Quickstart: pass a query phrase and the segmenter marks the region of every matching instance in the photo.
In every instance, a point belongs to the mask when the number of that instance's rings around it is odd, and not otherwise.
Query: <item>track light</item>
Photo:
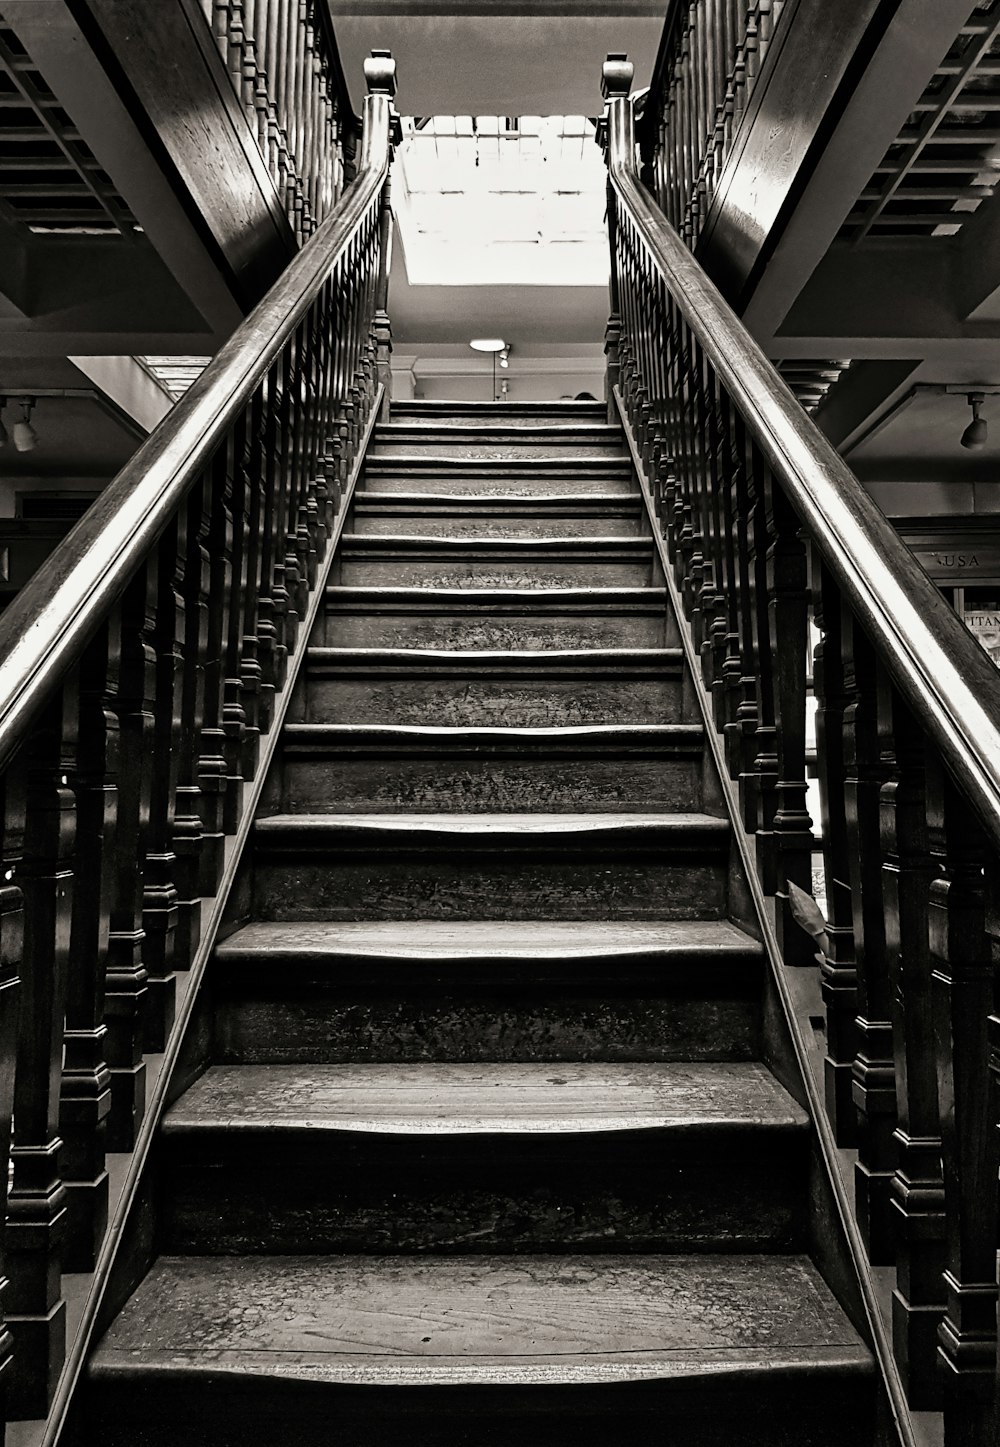
[[[15,449],[20,452],[28,452],[34,450],[38,442],[38,436],[30,421],[31,412],[35,403],[35,398],[25,398],[22,402],[23,414],[22,419],[14,423],[12,430],[12,438]]]
[[[981,450],[986,446],[988,438],[988,422],[980,416],[980,409],[985,399],[984,394],[980,392],[973,392],[968,394],[968,402],[972,410],[973,418],[964,431],[960,440],[962,446],[969,450]]]

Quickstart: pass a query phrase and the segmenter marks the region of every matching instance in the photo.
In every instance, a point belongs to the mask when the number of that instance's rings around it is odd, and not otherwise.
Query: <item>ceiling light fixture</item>
[[[497,399],[496,378],[497,355],[501,354],[501,366],[507,366],[506,356],[509,352],[508,344],[501,338],[479,338],[471,340],[469,344],[472,349],[480,352],[492,354],[492,384],[491,399],[494,403]]]
[[[961,446],[969,450],[982,450],[987,445],[988,435],[988,423],[980,414],[980,410],[985,400],[984,392],[971,392],[967,394],[968,403],[972,409],[973,417],[961,436],[960,442]]]

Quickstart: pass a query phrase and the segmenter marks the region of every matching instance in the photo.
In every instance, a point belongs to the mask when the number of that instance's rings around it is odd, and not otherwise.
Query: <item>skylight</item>
[[[410,285],[495,285],[602,286],[608,284],[608,243],[604,224],[606,173],[591,121],[582,116],[538,117],[436,117],[420,122],[404,119],[404,138],[396,166],[393,195]]]

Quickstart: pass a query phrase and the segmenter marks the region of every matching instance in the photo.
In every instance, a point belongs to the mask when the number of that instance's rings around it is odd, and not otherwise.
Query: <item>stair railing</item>
[[[261,153],[298,239],[303,242],[329,213],[354,171],[355,121],[333,31],[327,0],[199,0]]]
[[[342,501],[388,369],[384,319],[387,177],[398,128],[392,108],[395,66],[385,51],[365,65],[368,87],[357,178],[285,273],[0,618],[0,1170],[12,1167],[3,1239],[5,1329],[0,1337],[0,1372],[10,1364],[9,1417],[44,1417],[64,1360],[66,1311],[59,1274],[91,1271],[106,1244],[109,1198],[106,1152],[132,1151],[143,1127],[147,1061],[165,1049],[179,996],[178,974],[204,958],[203,902],[217,895],[234,858],[233,836],[246,827],[260,758],[331,537],[342,524]]]
[[[604,67],[613,311],[608,333],[609,389],[620,407],[659,524],[670,584],[687,619],[718,736],[717,755],[738,802],[753,882],[784,966],[819,968],[826,1009],[826,1057],[813,1090],[832,1159],[835,1144],[856,1147],[854,1220],[845,1212],[845,1228],[873,1266],[896,1265],[891,1347],[870,1293],[871,1321],[902,1422],[907,1408],[945,1408],[946,1441],[974,1447],[995,1443],[1000,1035],[997,964],[1000,935],[1000,681],[997,671],[715,288],[642,183],[637,166],[629,63],[616,55]],[[812,822],[806,808],[806,690],[811,606],[821,640],[814,657],[827,928],[811,903]]]
[[[787,0],[673,0],[669,5],[648,95],[644,103],[641,134],[645,171],[671,224],[692,249],[696,245]]]

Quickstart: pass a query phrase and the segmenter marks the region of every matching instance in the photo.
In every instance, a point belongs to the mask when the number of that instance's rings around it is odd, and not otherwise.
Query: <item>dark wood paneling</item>
[[[295,246],[291,229],[202,14],[194,0],[159,0],[153,7],[141,0],[75,0],[74,9],[107,66],[118,74],[143,115],[135,120],[151,134],[184,191],[190,209],[198,214],[233,277],[237,293],[247,306],[256,301],[277,277]]]

